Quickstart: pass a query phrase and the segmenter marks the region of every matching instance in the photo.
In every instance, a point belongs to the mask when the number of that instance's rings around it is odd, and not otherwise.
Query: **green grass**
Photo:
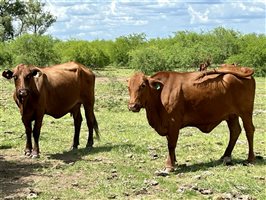
[[[234,166],[224,166],[218,160],[226,148],[229,136],[226,124],[222,122],[211,134],[205,134],[194,128],[182,128],[176,151],[178,166],[176,171],[168,177],[161,177],[155,176],[154,171],[164,168],[164,163],[167,153],[167,147],[166,138],[158,135],[148,124],[144,110],[139,113],[132,113],[127,110],[127,104],[128,96],[126,82],[117,78],[127,79],[134,71],[127,69],[116,69],[111,67],[102,71],[96,71],[98,78],[107,77],[104,81],[96,81],[96,99],[95,112],[99,125],[101,136],[101,141],[95,140],[95,148],[91,151],[86,150],[87,129],[85,124],[85,116],[82,126],[79,150],[72,152],[68,151],[72,143],[73,131],[73,121],[69,114],[58,120],[45,116],[40,138],[41,157],[35,160],[24,158],[23,153],[25,143],[24,128],[21,121],[19,112],[12,98],[13,82],[0,78],[1,95],[0,106],[0,199],[4,197],[22,199],[28,197],[32,194],[37,195],[37,199],[219,199],[226,195],[237,198],[248,196],[254,199],[266,199],[265,188],[265,160],[260,160],[254,165],[245,166],[241,164],[247,157],[247,141],[243,131],[233,151]],[[256,78],[257,85],[254,114],[254,122],[256,129],[254,142],[256,154],[265,157],[266,82],[265,78]],[[209,194],[201,194],[210,189]],[[157,184],[151,184],[153,180]]]

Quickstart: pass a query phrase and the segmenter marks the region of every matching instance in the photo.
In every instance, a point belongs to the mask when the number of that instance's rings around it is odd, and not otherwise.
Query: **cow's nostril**
[[[18,92],[18,93],[20,97],[24,97],[28,96],[28,90],[24,89],[20,89]]]
[[[128,106],[129,110],[135,112],[139,112],[141,108],[141,105],[139,104],[129,104]]]

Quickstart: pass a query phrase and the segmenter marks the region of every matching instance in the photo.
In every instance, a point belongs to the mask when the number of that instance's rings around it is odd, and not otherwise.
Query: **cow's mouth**
[[[19,91],[18,89],[17,96],[17,97],[20,103],[24,103],[24,102],[27,98],[29,95],[29,90],[25,89],[20,89]]]
[[[130,111],[135,112],[139,112],[142,107],[140,104],[129,104],[128,107]]]
[[[19,96],[18,98],[20,103],[23,104],[25,101],[26,97],[23,97]]]

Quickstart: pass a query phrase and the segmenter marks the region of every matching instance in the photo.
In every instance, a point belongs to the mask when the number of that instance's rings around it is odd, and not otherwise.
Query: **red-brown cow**
[[[89,132],[87,143],[87,147],[89,148],[93,146],[93,129],[95,130],[98,138],[98,127],[94,112],[94,103],[95,99],[94,94],[95,80],[95,76],[92,71],[86,68],[82,65],[74,62],[69,62],[63,64],[42,68],[21,64],[15,67],[13,71],[6,70],[2,73],[3,77],[9,79],[13,78],[15,83],[15,91],[13,96],[16,103],[20,110],[22,121],[25,127],[27,140],[26,141],[25,155],[35,157],[39,157],[39,137],[44,115],[47,114],[56,118],[60,118],[70,112],[74,119],[74,125],[75,129],[72,148],[77,148],[79,144],[79,137],[82,120],[81,112],[80,110],[81,104],[83,104]],[[33,132],[34,145],[32,148],[32,134]],[[34,126],[32,130],[32,123],[34,120]]]
[[[230,141],[222,157],[223,161],[231,162],[231,154],[237,140],[241,131],[239,120],[239,116],[242,119],[248,142],[249,148],[248,161],[251,162],[255,160],[253,149],[253,140],[254,128],[252,118],[255,90],[255,82],[252,76],[253,70],[245,67],[232,69],[224,67],[216,70],[204,72],[189,72],[185,73],[171,72],[159,72],[150,77],[146,76],[142,73],[137,73],[131,77],[128,82],[128,86],[130,98],[128,106],[130,111],[139,112],[141,108],[145,108],[148,121],[151,127],[155,129],[158,134],[167,137],[169,154],[166,161],[166,172],[173,171],[176,159],[175,150],[179,134],[179,130],[188,126],[196,127],[203,132],[208,133],[224,120],[226,121],[230,132]]]

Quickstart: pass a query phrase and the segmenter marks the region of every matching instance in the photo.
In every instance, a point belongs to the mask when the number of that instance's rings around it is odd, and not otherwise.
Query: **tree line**
[[[266,76],[266,38],[265,34],[243,34],[235,30],[219,27],[207,32],[177,31],[167,38],[156,38],[148,39],[144,33],[136,34],[135,33],[119,37],[113,40],[99,40],[89,41],[73,39],[63,41],[44,34],[49,27],[56,21],[56,18],[43,9],[45,4],[37,0],[30,0],[26,2],[17,0],[0,0],[0,66],[6,68],[22,63],[40,66],[46,66],[71,61],[77,61],[91,68],[101,68],[111,65],[121,67],[129,67],[150,74],[156,71],[165,70],[174,70],[185,71],[190,69],[194,70],[198,70],[200,64],[209,62],[213,68],[222,63],[235,63],[242,66],[254,67],[257,76]]]
[[[265,76],[266,72],[266,36],[262,34],[242,34],[233,30],[219,27],[209,32],[204,32],[200,33],[185,31],[176,32],[172,37],[166,38],[147,39],[146,34],[133,34],[119,37],[114,40],[96,40],[92,41],[76,40],[72,40],[64,41],[56,39],[49,35],[25,34],[7,42],[0,42],[0,66],[10,67],[19,63],[23,63],[41,66],[46,66],[69,61],[77,61],[91,68],[102,68],[109,65],[134,68],[149,74],[161,70],[185,70],[193,68],[197,70],[200,64],[207,61],[211,63],[214,67],[223,63],[236,63],[242,66],[254,67],[257,76]]]

